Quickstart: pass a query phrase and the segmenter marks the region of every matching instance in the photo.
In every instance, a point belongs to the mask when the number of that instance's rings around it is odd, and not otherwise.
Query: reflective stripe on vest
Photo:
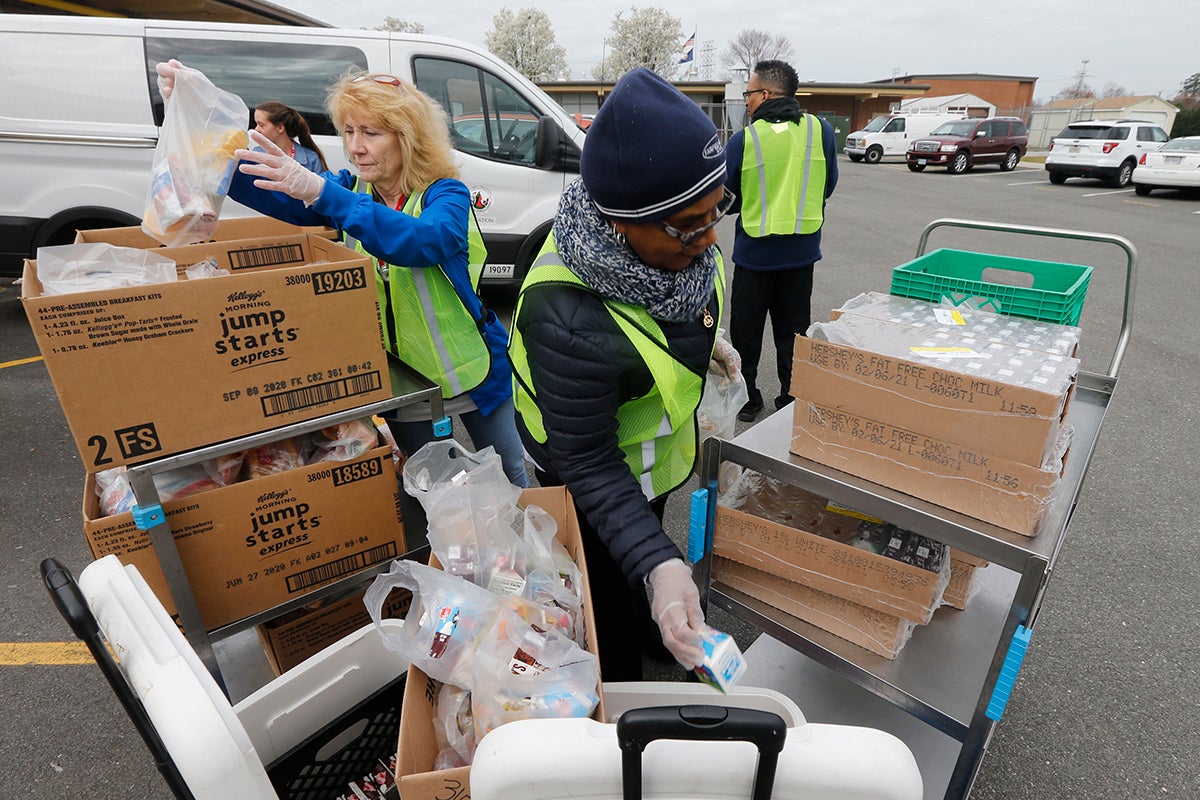
[[[444,399],[475,389],[485,380],[490,370],[491,358],[478,321],[473,318],[441,266],[425,268],[410,268],[385,263],[367,253],[360,241],[343,232],[343,244],[372,258],[376,264],[376,293],[385,346],[420,374],[442,387]],[[469,210],[469,250],[471,281],[475,285],[486,258],[486,252],[473,212]],[[400,211],[418,218],[423,210],[423,190],[407,198]],[[356,179],[355,191],[368,194],[372,191],[369,183]]]
[[[611,317],[637,350],[651,373],[653,384],[648,394],[623,402],[616,414],[618,444],[631,471],[638,479],[644,495],[651,500],[675,489],[689,478],[695,465],[698,435],[695,413],[703,391],[704,375],[695,373],[672,354],[660,327],[643,307],[602,299]],[[509,351],[514,373],[514,401],[517,412],[536,442],[545,443],[547,436],[529,370],[527,353],[517,323],[527,290],[537,285],[556,284],[573,286],[590,293],[591,289],[562,264],[551,233],[524,280],[514,314]],[[716,290],[719,320],[724,300],[724,272],[721,257],[718,250]]]
[[[822,228],[826,174],[822,127],[814,115],[802,114],[804,124],[758,120],[745,129],[748,146],[744,147],[741,183],[742,194],[741,221],[744,232],[753,237],[812,233]]]

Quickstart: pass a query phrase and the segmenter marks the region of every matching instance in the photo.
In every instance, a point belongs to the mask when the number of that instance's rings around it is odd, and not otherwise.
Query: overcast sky
[[[849,0],[845,2],[799,2],[784,0],[706,0],[649,2],[520,0],[510,3],[494,0],[446,0],[416,3],[399,0],[271,0],[279,5],[343,28],[374,28],[389,15],[424,25],[427,33],[452,37],[481,45],[498,9],[535,6],[547,11],[574,77],[584,78],[601,60],[604,39],[616,12],[658,5],[681,20],[682,39],[697,32],[696,66],[703,66],[704,45],[711,42],[715,69],[728,40],[747,27],[788,36],[796,52],[792,60],[802,80],[864,82],[908,74],[983,73],[1036,77],[1035,97],[1045,101],[1071,82],[1086,63],[1086,82],[1099,93],[1109,82],[1125,88],[1129,94],[1159,94],[1170,100],[1186,78],[1200,70],[1200,0],[1021,0],[960,4],[932,1],[921,4],[896,0]]]

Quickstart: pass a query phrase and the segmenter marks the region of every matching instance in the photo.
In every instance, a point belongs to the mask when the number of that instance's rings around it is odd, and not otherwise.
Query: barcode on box
[[[230,265],[232,270],[294,264],[301,264],[305,262],[303,247],[299,244],[277,244],[273,245],[232,250],[228,252]]]
[[[382,377],[379,371],[361,373],[351,376],[261,397],[262,408],[265,418],[322,405],[345,398],[377,391],[382,387]]]
[[[289,593],[303,591],[317,585],[352,574],[372,565],[396,558],[398,554],[395,542],[387,542],[370,549],[326,563],[287,577],[287,588]]]

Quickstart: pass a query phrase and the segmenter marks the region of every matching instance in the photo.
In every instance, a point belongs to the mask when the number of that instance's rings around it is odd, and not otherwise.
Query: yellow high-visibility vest
[[[821,122],[811,114],[803,114],[800,123],[757,120],[746,128],[741,173],[741,223],[745,232],[752,237],[814,233],[822,227],[826,178],[826,166]]]
[[[358,240],[343,232],[343,244],[370,257],[376,264],[376,294],[386,348],[423,376],[442,387],[443,397],[450,398],[476,388],[484,382],[490,370],[491,358],[479,322],[473,318],[442,267],[414,268],[386,264],[367,253]],[[473,212],[469,208],[469,271],[473,288],[477,288],[486,258],[486,249]],[[401,211],[418,218],[423,210],[423,190],[408,196]],[[369,183],[356,178],[355,191],[369,194],[372,190]]]
[[[698,374],[675,357],[668,348],[666,338],[658,324],[643,307],[603,299],[603,303],[614,321],[635,347],[650,370],[654,383],[647,395],[626,401],[617,409],[618,444],[632,473],[638,478],[645,496],[654,499],[682,485],[690,476],[695,465],[698,443],[698,430],[695,415],[703,391],[704,371]],[[514,374],[514,404],[526,427],[537,442],[545,443],[547,436],[529,369],[527,353],[517,323],[528,290],[535,286],[550,284],[567,284],[589,292],[593,291],[562,263],[551,233],[525,278],[518,298],[510,340],[509,352]],[[724,272],[722,259],[718,251],[716,288],[719,320],[724,302]]]

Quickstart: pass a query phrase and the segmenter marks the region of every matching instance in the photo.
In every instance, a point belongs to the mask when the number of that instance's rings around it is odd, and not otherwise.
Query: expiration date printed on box
[[[311,385],[263,396],[260,401],[264,417],[273,417],[323,405],[346,398],[378,391],[383,387],[382,374],[378,371],[370,371]]]

